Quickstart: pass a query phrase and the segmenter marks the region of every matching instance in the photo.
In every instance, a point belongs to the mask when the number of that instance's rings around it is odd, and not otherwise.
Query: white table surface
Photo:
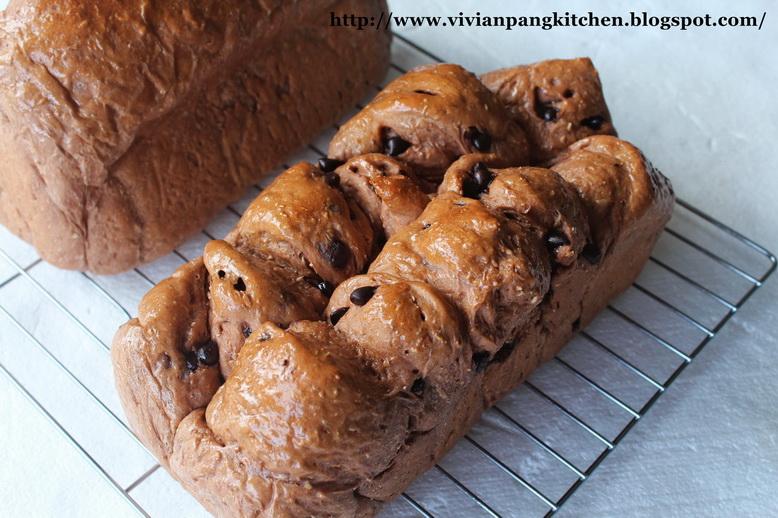
[[[778,175],[772,153],[778,140],[778,105],[774,93],[778,80],[778,10],[769,1],[727,2],[670,2],[571,2],[537,1],[506,3],[492,1],[426,2],[395,0],[390,3],[395,15],[456,15],[460,12],[501,15],[546,14],[552,9],[616,14],[645,10],[653,14],[768,14],[762,31],[739,29],[697,29],[684,32],[649,29],[571,29],[502,31],[495,29],[422,29],[402,31],[406,36],[449,61],[460,63],[477,72],[547,58],[586,55],[592,58],[600,71],[611,112],[621,136],[636,143],[673,181],[679,195],[771,249],[778,250]],[[778,514],[778,411],[774,402],[778,387],[778,325],[776,321],[778,282],[772,278],[730,322],[562,509],[561,516],[761,516]],[[130,514],[130,509],[78,455],[6,378],[0,380],[0,516],[97,516]],[[99,452],[104,458],[118,457],[130,470],[141,470],[152,461],[129,445],[125,451]],[[3,304],[24,303],[24,290],[0,290]],[[159,504],[160,514],[166,514],[163,489],[156,494],[136,496]],[[0,342],[23,340],[23,336],[5,325]],[[109,375],[97,374],[96,390],[111,391]],[[46,321],[34,321],[36,329],[48,325]],[[28,371],[34,374],[36,365],[31,358]],[[77,418],[80,401],[72,401]],[[98,334],[110,338],[110,328]]]

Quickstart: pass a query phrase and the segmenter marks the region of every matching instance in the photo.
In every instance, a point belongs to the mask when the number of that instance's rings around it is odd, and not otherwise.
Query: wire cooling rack
[[[436,467],[425,474],[400,498],[384,507],[384,516],[545,516],[553,514],[582,484],[699,353],[776,268],[776,258],[764,248],[679,199],[675,214],[638,281],[584,330],[552,361],[538,369],[527,382],[484,414],[483,418]],[[225,235],[269,179],[251,188],[242,199],[226,209],[206,228],[165,258],[121,275],[110,277],[58,270],[41,261],[32,249],[2,229],[0,240],[0,374],[13,384],[132,508],[143,516],[205,516],[204,510],[171,479],[136,439],[125,422],[110,379],[110,340],[117,326],[132,316],[142,295],[184,262],[199,256],[206,241]],[[441,60],[398,34],[393,45],[393,62],[387,82],[414,65]],[[289,161],[312,160],[322,155],[335,130],[334,126]]]

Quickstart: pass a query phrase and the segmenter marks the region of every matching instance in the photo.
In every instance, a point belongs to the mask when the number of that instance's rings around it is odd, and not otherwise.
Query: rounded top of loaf
[[[392,81],[364,109],[342,126],[330,143],[329,154],[335,158],[346,159],[359,154],[381,152],[398,157],[412,167],[421,176],[434,184],[439,183],[447,167],[462,154],[478,152],[492,153],[506,165],[527,164],[529,154],[526,137],[520,126],[511,119],[506,109],[490,91],[474,75],[458,65],[440,64],[419,67]]]
[[[32,130],[56,140],[68,157],[75,161],[86,185],[98,185],[106,178],[108,166],[115,162],[141,137],[149,124],[163,117],[183,101],[245,60],[262,40],[272,40],[292,24],[300,24],[309,19],[318,23],[325,8],[321,3],[297,3],[268,0],[253,2],[238,0],[169,1],[105,0],[90,2],[75,0],[12,1],[2,19],[3,47],[0,53],[0,83],[8,101],[2,102],[3,110],[17,110]]]

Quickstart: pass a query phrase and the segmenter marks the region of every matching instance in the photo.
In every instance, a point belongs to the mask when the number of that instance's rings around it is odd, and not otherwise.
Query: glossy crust
[[[388,140],[398,137],[410,146],[398,155],[425,179],[437,185],[448,166],[461,155],[469,153],[486,152],[495,154],[503,165],[526,164],[529,157],[528,145],[523,131],[508,115],[506,110],[475,76],[458,65],[445,64],[419,67],[393,81],[361,111],[340,128],[329,145],[329,156],[343,160],[359,154],[388,152]],[[477,134],[488,136],[480,144],[475,141]]]
[[[366,212],[374,227],[375,231],[385,237],[391,236],[418,216],[429,201],[429,196],[423,191],[421,182],[412,169],[402,162],[382,154],[375,154],[360,155],[350,159],[335,170],[340,188]]]
[[[481,75],[482,82],[500,98],[514,118],[525,131],[530,143],[533,163],[540,164],[552,158],[577,140],[597,134],[616,135],[603,94],[599,76],[590,59],[586,58],[563,60],[549,60],[534,64],[501,69]]]
[[[191,262],[145,296],[138,318],[121,327],[112,347],[118,390],[132,427],[162,463],[209,511],[219,516],[373,516],[381,503],[397,496],[418,476],[444,455],[488,407],[553,355],[614,296],[629,286],[640,271],[671,212],[674,198],[668,181],[631,144],[610,136],[594,136],[576,143],[554,161],[553,169],[499,166],[504,158],[493,154],[465,155],[449,165],[437,192],[430,202],[405,203],[408,193],[422,192],[410,165],[376,154],[357,156],[329,174],[302,163],[283,173],[254,203],[225,241],[208,244],[204,262]],[[318,243],[334,235],[349,236],[352,228],[364,234],[363,240],[344,237],[354,261],[339,260],[340,267],[311,260]],[[220,360],[187,368],[187,358],[204,343],[216,342]],[[243,320],[252,322],[249,337],[235,331]],[[390,181],[391,189],[374,189],[373,181]],[[311,220],[310,202],[319,204],[318,218]],[[389,232],[390,222],[411,221]]]
[[[389,241],[371,266],[370,272],[393,274],[401,279],[427,283],[454,303],[465,317],[473,345],[493,353],[522,326],[531,309],[539,303],[548,288],[550,276],[550,264],[544,260],[546,253],[541,240],[528,239],[518,223],[490,212],[480,201],[463,197],[453,192],[444,192],[434,199],[416,221],[406,227]]]
[[[173,439],[178,423],[193,410],[205,406],[222,383],[218,369],[201,369],[192,373],[186,367],[186,353],[209,341],[208,317],[207,274],[201,259],[186,264],[177,270],[172,277],[160,283],[144,297],[139,308],[139,317],[121,327],[114,338],[112,351],[115,379],[129,423],[140,439],[165,466],[173,446]]]
[[[359,100],[386,72],[390,34],[383,31],[348,31],[326,27],[329,11],[371,15],[386,7],[382,0],[323,0],[299,2],[228,0],[149,2],[109,0],[100,2],[22,0],[12,2],[0,18],[0,152],[4,158],[0,176],[0,222],[36,247],[43,258],[57,266],[106,273],[118,272],[167,253],[282,160]]]

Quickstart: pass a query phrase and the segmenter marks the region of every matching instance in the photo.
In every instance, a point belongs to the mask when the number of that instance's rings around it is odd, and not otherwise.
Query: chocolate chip
[[[425,230],[430,228],[431,226],[431,224],[427,222],[423,222],[425,223],[422,223],[422,228]]]
[[[472,177],[473,176],[468,176],[464,178],[462,186],[463,195],[466,197],[476,199],[478,198],[480,193],[480,189],[478,185]]]
[[[605,120],[602,116],[596,115],[594,116],[588,117],[580,121],[580,124],[593,130],[599,130],[602,126]]]
[[[340,179],[339,175],[333,172],[329,172],[324,175],[324,179],[327,184],[328,185],[333,188],[338,188],[340,185]]]
[[[319,253],[323,256],[326,261],[335,268],[340,269],[344,268],[347,265],[351,255],[349,249],[343,242],[336,238],[334,238],[325,245],[319,244],[318,249]]]
[[[317,165],[319,169],[326,173],[334,171],[338,167],[344,164],[345,162],[341,160],[336,159],[327,157],[322,157],[318,159]]]
[[[463,180],[462,190],[465,197],[476,199],[484,192],[487,190],[494,178],[494,175],[482,162],[478,162]]]
[[[223,279],[226,275],[225,271],[223,270],[219,270],[217,273],[218,277],[221,279]]]
[[[491,136],[487,133],[474,126],[470,126],[465,132],[465,138],[467,138],[478,151],[487,152],[490,150],[492,142]]]
[[[349,308],[347,307],[344,307],[333,310],[330,316],[330,321],[333,326],[336,325],[339,320],[345,315]]]
[[[517,340],[512,340],[503,344],[503,345],[497,352],[494,356],[491,361],[493,363],[501,363],[508,359],[517,346]]]
[[[544,121],[548,122],[552,122],[556,120],[558,115],[558,110],[552,106],[544,104],[545,105],[540,105],[540,107],[536,110],[538,114]]]
[[[185,363],[185,367],[189,372],[193,372],[197,370],[198,366],[198,360],[196,355],[194,351],[188,350],[183,353]]]
[[[600,261],[601,257],[601,253],[599,249],[594,243],[589,243],[585,245],[581,253],[581,255],[585,260],[591,264],[596,264]]]
[[[494,179],[494,175],[487,167],[483,162],[479,162],[474,165],[473,171],[473,176],[477,183],[482,186],[482,190],[486,190]]]
[[[474,367],[476,372],[482,372],[486,367],[488,365],[490,356],[488,352],[484,351],[480,351],[473,354],[472,358]]]
[[[555,249],[559,247],[568,245],[569,241],[566,236],[562,234],[555,231],[553,231],[547,236],[546,241],[549,247],[550,248]]]
[[[390,138],[385,141],[384,147],[385,153],[391,156],[397,156],[401,154],[407,150],[411,145],[408,141],[406,141],[399,136],[395,136]]]
[[[573,90],[570,89],[566,89],[563,93],[563,97],[567,98],[571,98],[574,94]]]
[[[305,282],[319,290],[325,297],[330,297],[333,291],[332,285],[327,281],[317,276],[307,276],[303,278]]]
[[[569,239],[563,234],[557,231],[551,231],[546,237],[546,244],[549,251],[554,256],[560,247],[569,245],[570,243]]]
[[[547,122],[551,122],[556,120],[559,112],[552,104],[555,101],[541,99],[541,96],[544,95],[543,90],[537,87],[534,90],[534,110],[537,116]]]
[[[242,277],[239,277],[237,281],[233,286],[234,289],[240,292],[242,292],[246,291],[246,285]]]
[[[251,327],[247,324],[245,322],[242,326],[241,330],[244,337],[245,338],[249,338],[253,331]]]
[[[266,333],[262,333],[258,338],[259,341],[262,342],[270,340],[271,336],[269,333],[265,332]]]
[[[219,362],[219,353],[217,344],[211,340],[199,346],[195,350],[195,354],[200,363],[208,366],[212,366]]]
[[[358,306],[364,306],[373,296],[377,288],[376,286],[364,286],[354,290],[350,296],[350,301],[354,304]]]
[[[422,396],[426,386],[426,381],[422,378],[417,378],[413,383],[410,389],[412,393],[418,396]]]

